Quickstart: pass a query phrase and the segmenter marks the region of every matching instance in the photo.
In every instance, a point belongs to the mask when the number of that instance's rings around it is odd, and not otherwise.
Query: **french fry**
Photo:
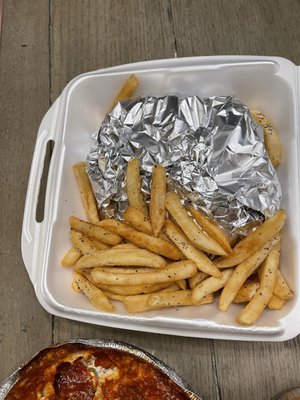
[[[111,246],[107,244],[103,243],[98,240],[94,239],[90,239],[92,243],[94,246],[95,247],[99,250],[105,250],[111,248]]]
[[[80,192],[81,199],[85,212],[88,221],[94,224],[99,221],[99,216],[98,211],[97,204],[91,184],[88,176],[86,172],[86,165],[84,162],[80,162],[72,166],[77,185]]]
[[[100,251],[98,247],[97,248],[95,244],[96,241],[94,242],[85,235],[72,229],[71,228],[70,234],[70,238],[72,243],[74,247],[75,248],[80,251],[83,255],[92,254],[98,253]],[[109,248],[107,245],[103,244],[105,250],[105,246],[107,246],[106,250],[107,249]],[[99,247],[101,242],[97,241]]]
[[[176,282],[176,283],[179,288],[183,290],[187,289],[187,283],[185,279],[183,279]]]
[[[144,233],[149,235],[153,235],[153,233],[151,223],[149,218],[139,209],[135,207],[129,206],[125,212],[124,215],[124,220],[134,227],[136,230]]]
[[[84,234],[90,238],[92,238],[100,241],[106,244],[113,245],[119,244],[121,241],[121,237],[109,231],[104,229],[97,225],[91,224],[73,216],[72,215],[69,219],[70,224],[71,228]]]
[[[278,210],[271,218],[267,219],[259,226],[255,230],[251,232],[235,246],[231,254],[227,257],[219,259],[215,261],[215,265],[219,268],[226,268],[234,266],[239,264],[249,257],[255,253],[276,235],[282,228],[285,222],[286,218],[286,214],[284,210]]]
[[[110,300],[114,300],[122,302],[125,300],[123,299],[127,296],[122,295],[120,295],[107,291],[103,291],[103,292],[107,297]]]
[[[292,298],[293,296],[293,292],[290,288],[283,275],[279,269],[277,272],[276,283],[275,281],[274,295],[275,295],[283,300],[287,300]]]
[[[282,156],[282,145],[278,134],[275,129],[270,122],[263,113],[255,110],[251,110],[252,116],[258,124],[262,125],[264,132],[264,139],[266,150],[273,166],[276,167],[280,165]]]
[[[139,82],[135,74],[131,74],[122,87],[120,91],[113,101],[109,111],[111,112],[117,104],[119,101],[131,98],[137,88],[139,84]]]
[[[253,298],[259,287],[259,281],[249,280],[244,283],[244,284],[238,292],[233,301],[233,303],[241,303],[248,302]]]
[[[93,267],[84,269],[79,267],[78,271],[84,275],[91,281],[96,284],[93,280],[91,275],[93,268],[97,268],[98,271],[103,271],[101,272],[107,273],[116,274],[114,273],[123,274],[138,274],[142,273],[153,272],[153,268],[141,267],[135,267],[131,266],[127,267],[113,266],[101,266],[99,267],[95,266]],[[76,266],[75,264],[75,268],[77,268]],[[90,263],[92,262],[91,260]]]
[[[272,310],[278,310],[282,309],[283,305],[285,304],[286,300],[280,298],[274,295],[273,295],[269,301],[268,306],[269,309]]]
[[[126,189],[129,205],[142,211],[147,217],[148,211],[142,195],[141,188],[141,181],[139,164],[139,160],[134,158],[130,160],[127,167],[126,178]]]
[[[280,256],[280,243],[277,243],[271,250],[269,254],[265,260],[261,268],[261,273],[260,286],[254,297],[252,299],[240,313],[237,318],[237,322],[246,325],[250,325],[254,324],[261,315],[264,309],[268,304],[272,297],[275,285],[276,277],[276,273],[278,269]]]
[[[75,271],[73,278],[72,287],[77,291],[81,291],[89,300],[95,307],[101,310],[111,312],[115,311],[115,307],[110,303],[106,295],[97,287],[87,279]]]
[[[119,221],[114,220],[110,219],[106,219],[99,222],[99,226],[100,226],[109,231],[121,236],[130,242],[141,248],[146,249],[154,253],[159,254],[173,260],[179,260],[182,256],[181,252],[174,246],[165,240],[161,238],[156,238],[151,236],[135,230],[131,227]]]
[[[148,303],[149,298],[149,294],[141,294],[139,295],[128,296],[123,299],[123,301],[124,305],[127,311],[132,314],[139,313],[147,311],[149,311],[157,309],[159,307],[151,306]]]
[[[230,254],[232,250],[231,246],[224,231],[219,227],[215,221],[206,217],[202,212],[197,210],[190,206],[187,207],[188,210],[199,225],[207,235],[215,240],[224,249],[226,253]]]
[[[207,236],[194,222],[188,215],[185,209],[182,205],[178,196],[175,192],[171,192],[166,195],[166,206],[169,212],[183,231],[193,245],[199,249],[206,252],[210,254],[221,255],[225,255],[227,254],[223,248],[214,240]]]
[[[226,284],[220,296],[219,301],[219,309],[226,312],[230,304],[231,304],[241,288],[246,281],[256,270],[259,266],[265,259],[268,255],[273,247],[280,241],[279,236],[277,236],[272,240],[266,244],[258,251],[253,255],[238,265],[235,269],[231,277]]]
[[[82,255],[80,251],[77,249],[73,247],[71,247],[64,256],[61,261],[61,265],[65,267],[74,266],[77,261],[79,260]]]
[[[150,306],[162,308],[165,307],[189,306],[193,305],[192,296],[192,290],[181,290],[173,292],[165,292],[153,293],[149,294],[148,303]],[[207,304],[213,302],[214,297],[212,293],[201,299],[201,300],[197,305],[203,304]]]
[[[133,266],[131,267],[139,266],[153,268],[163,268],[167,265],[165,259],[144,249],[117,249],[111,248],[113,249],[98,251],[90,255],[86,255],[81,258],[75,265],[76,269],[83,269],[104,266]]]
[[[159,290],[164,289],[170,286],[170,285],[171,284],[167,283],[152,285],[137,285],[133,286],[133,285],[124,286],[108,285],[104,285],[99,283],[95,285],[104,291],[112,293],[113,293],[117,295],[127,296],[134,295],[145,294],[158,291]],[[178,286],[174,283],[174,291],[177,286],[178,291],[179,290]]]
[[[198,271],[195,275],[188,279],[188,281],[190,289],[194,289],[198,284],[210,276],[202,272]]]
[[[199,270],[206,273],[206,274],[211,275],[217,277],[222,277],[221,273],[215,266],[211,260],[200,250],[195,247],[188,241],[186,237],[176,226],[173,222],[167,220],[165,223],[166,232],[169,237],[184,255],[186,258],[191,260],[195,262]]]
[[[179,261],[167,265],[164,269],[153,270],[153,272],[125,274],[115,273],[109,273],[102,271],[98,268],[94,268],[91,272],[92,280],[97,283],[105,284],[110,285],[149,285],[163,283],[168,282],[172,282],[188,278],[192,276],[196,273],[197,269],[196,265],[191,261]]]
[[[120,244],[119,244],[115,246],[112,247],[115,249],[120,249],[125,250],[132,249],[130,250],[135,249],[139,249],[138,247],[131,243],[122,243]]]
[[[206,279],[200,283],[193,289],[192,294],[192,298],[193,304],[200,304],[203,298],[210,294],[215,292],[224,287],[226,283],[232,275],[233,271],[232,269],[227,269],[223,271],[222,272],[222,278],[210,277]]]
[[[165,207],[166,191],[166,173],[164,167],[160,165],[155,165],[152,171],[152,178],[151,187],[150,200],[149,211],[151,224],[153,231],[155,237],[158,237],[159,233],[160,233],[165,221],[165,217],[166,211]]]

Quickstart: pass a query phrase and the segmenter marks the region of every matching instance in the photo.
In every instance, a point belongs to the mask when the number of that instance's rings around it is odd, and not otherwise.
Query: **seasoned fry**
[[[127,168],[126,179],[126,189],[129,205],[140,210],[147,216],[148,214],[147,208],[142,196],[141,187],[141,181],[139,163],[139,159],[131,159],[128,164]]]
[[[66,267],[73,266],[74,266],[77,261],[79,260],[82,255],[80,251],[77,249],[73,247],[71,248],[70,248],[64,256],[61,261],[61,265]]]
[[[264,309],[268,304],[273,294],[276,278],[276,273],[278,269],[280,256],[280,243],[277,243],[271,250],[269,254],[265,260],[261,268],[261,273],[260,286],[254,297],[252,299],[240,313],[237,318],[237,322],[246,325],[251,325],[255,323],[262,313]]]
[[[200,211],[195,209],[191,206],[186,207],[188,210],[199,225],[207,235],[215,240],[224,249],[227,254],[231,253],[232,249],[230,244],[224,231],[217,224],[214,220],[208,218]]]
[[[124,274],[138,274],[142,273],[153,272],[153,268],[141,267],[132,267],[134,266],[129,267],[109,266],[102,266],[98,267],[94,266],[94,267],[84,269],[82,268],[78,268],[79,272],[86,276],[86,277],[94,283],[91,274],[93,268],[97,268],[98,271],[101,271],[105,273],[110,273],[115,274],[113,273]]]
[[[161,257],[146,250],[142,249],[129,249],[125,250],[121,249],[113,249],[99,251],[92,253],[94,254],[83,256],[76,264],[76,269],[83,269],[96,267],[103,266],[138,266],[154,268],[164,268],[166,265],[166,261]]]
[[[90,239],[92,243],[94,246],[95,247],[99,250],[105,250],[111,248],[111,246],[107,244],[103,243],[98,240],[94,239]]]
[[[139,249],[138,247],[131,243],[122,243],[120,244],[119,244],[115,246],[112,247],[115,249],[121,249],[125,250],[132,249],[130,250],[135,249]]]
[[[99,283],[95,285],[106,292],[107,291],[118,295],[127,296],[134,295],[145,294],[158,291],[166,288],[170,286],[170,285],[167,281],[167,283],[152,285],[138,285],[122,286],[110,285],[106,285]],[[174,283],[174,291],[176,287],[179,290],[178,286]]]
[[[194,222],[188,215],[185,209],[182,205],[178,196],[175,192],[171,192],[166,195],[166,206],[168,210],[177,223],[181,228],[193,245],[199,249],[204,251],[210,254],[221,255],[225,255],[227,254],[223,248],[214,240],[207,236]]]
[[[131,227],[119,221],[108,219],[99,222],[99,226],[121,236],[132,243],[139,247],[164,256],[169,259],[176,260],[180,259],[182,256],[181,252],[174,246],[165,240],[161,238],[156,238],[151,236],[135,230]]]
[[[149,285],[167,282],[172,282],[188,278],[192,276],[196,273],[197,269],[196,265],[191,261],[179,261],[166,265],[168,266],[162,269],[154,270],[153,272],[125,274],[115,273],[109,273],[102,271],[98,268],[94,268],[91,272],[92,280],[98,283],[110,285]]]
[[[251,110],[251,114],[258,124],[262,125],[264,130],[264,139],[266,150],[268,154],[273,166],[276,167],[280,165],[282,156],[282,145],[278,134],[275,129],[270,122],[263,113],[255,110]]]
[[[181,279],[183,280],[180,280],[176,282],[178,287],[183,290],[187,289],[187,283],[185,279]]]
[[[253,255],[238,265],[235,269],[231,277],[226,284],[220,296],[219,303],[219,309],[222,311],[227,311],[228,307],[232,302],[243,285],[252,273],[254,273],[259,266],[265,259],[268,255],[271,249],[277,244],[279,240],[279,236],[276,236],[275,238],[266,244],[258,251]]]
[[[86,165],[84,162],[80,162],[72,166],[73,171],[77,184],[80,194],[83,206],[86,214],[87,220],[91,223],[96,224],[99,220],[99,216],[98,211],[97,204],[91,184],[88,176],[86,172]]]
[[[106,295],[97,287],[87,279],[75,271],[73,278],[72,286],[74,290],[83,292],[84,294],[90,301],[95,307],[101,310],[111,312],[115,311],[115,307],[110,303]]]
[[[245,282],[245,283],[238,292],[233,301],[233,303],[241,303],[248,302],[253,298],[259,287],[259,281],[250,280]]]
[[[149,298],[149,294],[142,294],[140,295],[128,296],[123,299],[123,302],[126,309],[129,313],[133,314],[148,311],[157,309],[158,307],[154,306],[150,306],[148,303]]]
[[[109,111],[111,112],[117,104],[119,101],[131,98],[137,88],[139,84],[139,82],[135,74],[131,74],[129,78],[126,81],[118,94],[113,101]]]
[[[290,288],[283,275],[279,269],[277,272],[276,283],[275,281],[274,295],[275,295],[283,300],[287,300],[292,298],[293,296],[293,292]]]
[[[210,294],[215,292],[224,287],[224,286],[231,276],[234,270],[230,269],[225,269],[227,270],[222,271],[222,277],[220,278],[210,277],[200,283],[193,289],[192,294],[192,298],[193,304],[200,304],[201,300],[206,296]]]
[[[124,215],[124,220],[134,227],[136,230],[144,233],[149,235],[153,235],[153,233],[151,223],[149,218],[139,209],[138,208],[129,206],[125,212]]]
[[[98,247],[97,248],[94,242],[98,242],[97,243],[99,247],[100,242],[103,247],[107,249],[110,247],[107,245],[103,244],[99,241],[93,241],[90,239],[85,235],[72,229],[71,228],[70,234],[70,238],[72,243],[74,247],[75,248],[80,251],[83,255],[92,254],[98,253],[100,251]]]
[[[181,306],[189,306],[193,305],[192,296],[192,290],[180,290],[173,292],[165,292],[153,293],[149,294],[148,303],[151,306],[162,308],[164,307]],[[202,298],[197,305],[203,304],[207,304],[213,302],[214,297],[212,293]]]
[[[122,302],[125,300],[123,299],[127,296],[122,295],[119,295],[112,292],[107,291],[103,291],[103,292],[107,297],[108,299],[113,300],[119,301]]]
[[[202,272],[198,271],[195,275],[188,279],[188,281],[190,289],[194,289],[198,284],[210,276]]]
[[[187,259],[189,259],[195,262],[199,270],[213,276],[217,277],[221,277],[221,273],[215,266],[211,260],[200,250],[195,247],[188,241],[186,237],[176,226],[172,221],[166,220],[165,225],[166,233],[173,242],[181,251]]]
[[[165,217],[166,211],[165,207],[166,191],[166,173],[164,167],[160,165],[155,165],[152,171],[152,180],[151,187],[150,202],[149,211],[151,224],[153,231],[155,237],[158,237],[159,233],[160,233],[165,221]]]
[[[275,215],[265,221],[253,231],[251,232],[235,246],[231,254],[227,257],[216,260],[215,265],[219,268],[226,268],[234,266],[239,264],[247,258],[258,251],[262,247],[276,235],[282,228],[285,222],[286,214],[284,210],[279,210]]]
[[[71,228],[84,234],[89,237],[100,241],[106,244],[113,245],[119,244],[121,241],[121,237],[109,231],[104,229],[97,225],[91,224],[73,216],[71,216],[69,220]]]
[[[283,306],[285,304],[286,300],[284,300],[274,295],[273,295],[269,301],[268,306],[269,309],[272,310],[280,310]]]

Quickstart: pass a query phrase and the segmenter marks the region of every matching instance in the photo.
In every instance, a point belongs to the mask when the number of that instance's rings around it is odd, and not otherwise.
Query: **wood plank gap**
[[[168,0],[168,15],[170,23],[172,33],[172,37],[174,49],[174,57],[177,58],[177,44],[175,32],[174,25],[173,15],[172,8],[172,1],[170,0]]]
[[[48,3],[48,51],[49,62],[48,60],[49,66],[49,72],[48,70],[49,78],[49,94],[48,92],[49,100],[49,106],[51,106],[53,102],[52,83],[52,34],[52,0],[49,0]]]
[[[217,368],[217,364],[215,354],[214,344],[214,340],[211,339],[210,341],[211,347],[212,362],[213,372],[213,376],[215,384],[215,392],[216,400],[222,400],[222,398],[219,383],[218,373]]]

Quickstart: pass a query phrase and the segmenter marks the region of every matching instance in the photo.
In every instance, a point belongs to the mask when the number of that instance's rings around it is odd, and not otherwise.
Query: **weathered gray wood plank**
[[[296,44],[300,39],[300,29],[299,25],[300,5],[299,0],[234,0],[230,1],[218,0],[170,0],[176,44],[177,56],[197,56],[230,54],[259,55],[266,55],[287,57],[297,64],[300,64],[300,48]]]
[[[0,54],[0,102],[1,116],[0,133],[2,141],[0,163],[1,174],[0,179],[0,216],[1,220],[0,239],[0,259],[1,269],[0,292],[1,303],[0,312],[0,350],[3,361],[0,365],[0,381],[37,351],[51,342],[52,330],[51,316],[46,313],[38,303],[32,286],[23,264],[20,245],[21,229],[28,178],[36,135],[41,118],[49,106],[48,91],[48,2],[44,0],[40,1],[15,1],[7,0],[4,5]]]

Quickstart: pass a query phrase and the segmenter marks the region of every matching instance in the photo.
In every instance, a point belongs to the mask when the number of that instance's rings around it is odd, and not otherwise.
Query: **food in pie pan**
[[[24,367],[18,373],[17,379],[3,399],[8,400],[14,400],[18,399],[35,400],[41,399],[54,400],[114,400],[121,399],[136,400],[140,399],[147,400],[176,400],[199,399],[176,374],[168,367],[143,351],[130,345],[112,341],[87,341],[72,342],[44,349],[37,355]]]
[[[239,150],[239,162],[231,155],[233,147],[232,142],[226,142],[227,156],[231,157],[229,171],[218,171],[216,182],[222,177],[221,188],[230,172],[230,185],[235,187],[239,197],[233,202],[225,203],[226,215],[217,214],[221,207],[223,213],[225,197],[214,190],[209,192],[210,176],[206,181],[208,188],[202,197],[209,193],[211,198],[199,206],[199,193],[192,190],[189,171],[184,175],[177,167],[165,165],[162,156],[160,163],[151,163],[148,157],[143,161],[147,174],[149,194],[144,186],[145,175],[138,157],[128,153],[124,143],[119,143],[114,129],[109,126],[104,134],[111,135],[111,142],[105,137],[109,149],[114,152],[116,145],[120,147],[118,151],[126,161],[126,168],[111,164],[108,168],[107,163],[119,158],[117,153],[109,153],[110,159],[104,162],[102,147],[98,155],[97,166],[104,177],[99,187],[92,181],[92,186],[87,172],[91,175],[91,171],[84,162],[77,163],[73,168],[86,216],[86,221],[70,216],[70,236],[72,247],[62,259],[62,266],[74,266],[73,289],[84,294],[97,309],[109,312],[115,311],[114,301],[122,303],[130,314],[169,307],[200,306],[217,301],[220,312],[226,312],[232,303],[239,303],[243,307],[236,317],[237,323],[245,325],[255,324],[265,309],[280,309],[293,293],[280,269],[280,253],[282,233],[287,214],[280,207],[280,188],[275,169],[280,163],[282,150],[279,136],[268,119],[258,111],[250,111],[231,98],[225,127],[221,133],[213,126],[215,142],[224,138],[228,124],[233,129],[232,134],[238,143],[248,132],[255,147],[250,147],[250,139],[244,139],[246,145],[235,143]],[[115,184],[120,186],[113,199],[104,190],[108,175],[114,175],[112,170],[124,173],[124,179]],[[249,206],[242,206],[241,199],[252,195],[262,203],[261,207],[269,207],[265,215],[249,211]],[[216,106],[220,115],[213,120],[221,119],[224,125],[224,103],[228,108],[228,99],[219,98],[205,102],[207,108]],[[132,76],[118,95],[118,101],[125,94],[132,95]],[[205,138],[220,157],[221,152],[205,130],[201,130]],[[243,163],[249,148],[254,152],[246,160],[244,170],[239,178],[235,176]],[[110,114],[114,124],[121,125],[116,115],[124,115],[119,109],[119,114]],[[205,156],[213,162],[215,171],[216,165],[211,148]],[[177,174],[186,179],[187,185],[178,185]],[[232,123],[234,113],[239,113],[238,128]],[[103,209],[98,210],[99,195],[105,200]],[[109,217],[113,207],[123,214]],[[159,110],[158,114],[168,118],[165,110]],[[131,125],[135,127],[135,122],[125,114]],[[260,178],[265,186],[256,188]],[[262,137],[256,134],[255,128],[261,129]],[[207,149],[201,141],[201,148],[204,153]],[[126,135],[128,127],[120,132]],[[196,157],[201,164],[201,154]],[[145,156],[142,150],[136,153]],[[227,158],[223,163],[228,168]],[[155,106],[165,104],[163,100]],[[240,115],[246,115],[245,122]],[[169,179],[173,173],[173,181]]]

